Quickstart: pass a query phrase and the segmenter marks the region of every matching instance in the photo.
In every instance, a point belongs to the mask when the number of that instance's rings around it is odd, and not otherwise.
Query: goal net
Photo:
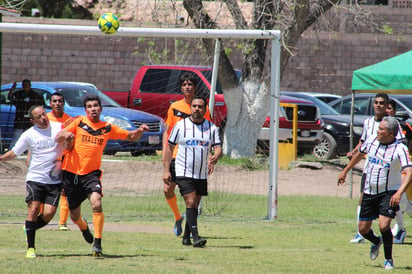
[[[139,102],[148,105],[144,111],[164,118],[165,113],[157,113],[161,103],[168,105],[173,101],[183,98],[180,92],[178,80],[185,68],[177,68],[175,64],[185,65],[188,70],[196,68],[202,72],[199,76],[199,91],[209,95],[212,86],[216,87],[216,94],[222,93],[219,83],[214,83],[213,69],[216,61],[202,50],[200,38],[221,39],[225,41],[236,41],[236,39],[274,39],[278,33],[262,31],[167,29],[120,28],[117,34],[110,36],[101,34],[96,26],[85,26],[7,23],[0,23],[0,30],[3,34],[3,53],[7,52],[7,57],[3,59],[3,68],[12,68],[9,72],[3,73],[1,94],[2,154],[9,148],[14,119],[14,107],[7,96],[14,81],[18,81],[18,89],[22,79],[28,78],[32,80],[32,88],[44,97],[47,111],[51,111],[50,105],[50,94],[56,91],[64,93],[67,87],[56,86],[56,81],[90,83],[96,86],[98,90],[105,91],[115,101],[121,103],[127,97],[138,68],[147,64],[155,64],[165,61],[172,64],[165,65],[160,69],[151,71],[139,92],[150,94],[158,100]],[[161,139],[154,134],[152,138],[145,141],[140,148],[125,149],[130,145],[125,142],[115,145],[103,155],[102,165],[103,207],[107,221],[130,221],[137,217],[154,218],[160,216],[172,216],[163,194],[161,146],[156,146]],[[227,218],[242,218],[261,219],[275,214],[277,173],[273,169],[277,162],[270,159],[278,152],[272,150],[269,154],[259,154],[256,158],[238,160],[236,164],[231,164],[230,158],[218,163],[208,181],[209,195],[203,199],[201,216],[223,216]],[[0,163],[0,189],[2,204],[0,208],[0,219],[20,221],[27,213],[25,202],[25,177],[27,170],[27,155],[23,155],[13,161]],[[66,93],[66,112],[72,115],[84,115],[84,110],[78,100],[83,93],[89,92],[89,86]],[[162,130],[162,122],[157,122],[146,117],[140,121],[129,119],[133,127],[143,123],[150,123],[151,131]],[[224,119],[219,107],[215,107],[214,118],[224,125]],[[132,115],[126,108],[107,121],[115,121],[116,117]],[[103,109],[109,113],[112,108],[106,100],[103,104]],[[82,210],[83,214],[91,220],[91,210]],[[183,199],[178,198],[180,211],[184,212]],[[126,65],[133,67],[126,76],[124,71]],[[71,44],[64,49],[61,43],[62,39]],[[97,48],[93,51],[88,43],[93,43]],[[221,103],[216,96],[215,106]],[[89,207],[88,202],[84,202],[82,207]],[[236,209],[230,206],[236,200]],[[177,187],[175,195],[180,196]],[[158,128],[151,130],[157,123]],[[54,223],[59,219],[55,216]],[[169,98],[162,101],[162,97]]]

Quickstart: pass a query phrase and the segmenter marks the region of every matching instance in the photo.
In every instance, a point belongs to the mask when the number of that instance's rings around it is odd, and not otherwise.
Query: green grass
[[[123,206],[114,206],[123,203],[133,209],[127,220],[117,223],[123,225],[143,225],[157,232],[125,232],[105,231],[103,235],[104,260],[95,260],[90,256],[91,246],[85,243],[79,231],[60,232],[56,230],[57,215],[50,225],[37,232],[36,245],[39,257],[35,259],[25,259],[25,246],[22,225],[25,218],[23,197],[0,196],[1,205],[0,228],[0,273],[7,273],[386,273],[383,269],[383,248],[377,261],[369,261],[369,244],[350,244],[349,241],[356,231],[355,216],[357,201],[344,198],[330,197],[305,197],[285,196],[279,197],[278,206],[278,218],[273,221],[265,221],[267,197],[251,195],[231,195],[228,202],[219,213],[212,214],[208,203],[208,211],[199,218],[199,229],[202,236],[208,239],[207,248],[199,249],[182,246],[180,237],[175,237],[172,233],[173,219],[165,202],[152,202],[151,208],[158,208],[154,212],[148,213],[148,207],[140,206],[151,201],[144,200],[137,206],[132,204],[132,199],[119,197],[106,197],[103,204],[106,214],[106,225],[117,221],[116,211],[122,211]],[[410,248],[412,236],[408,236],[404,245],[394,245],[395,273],[411,271]],[[406,227],[411,228],[411,217],[405,216]],[[90,208],[84,203],[84,213],[90,213]]]

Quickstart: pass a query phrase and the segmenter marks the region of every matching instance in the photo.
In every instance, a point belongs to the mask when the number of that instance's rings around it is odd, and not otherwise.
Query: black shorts
[[[89,194],[96,192],[102,195],[102,189],[100,179],[102,172],[98,170],[93,171],[85,175],[78,175],[64,170],[62,171],[63,177],[63,187],[67,197],[69,208],[70,210],[78,208],[85,199],[87,199]]]
[[[392,208],[389,204],[390,199],[396,192],[394,189],[393,191],[389,191],[374,195],[364,194],[363,195],[359,217],[359,220],[364,221],[368,221],[373,220],[377,218],[381,215],[388,217],[395,218],[396,213],[399,209],[399,205]]]
[[[25,200],[27,204],[28,202],[33,201],[39,201],[42,203],[49,204],[55,207],[57,207],[59,201],[62,184],[45,184],[31,181],[27,181],[26,184],[26,196]]]
[[[176,183],[176,179],[175,164],[175,159],[172,159],[170,163],[169,172],[170,170],[171,176],[171,182],[172,182]]]
[[[190,193],[194,191],[196,191],[197,195],[203,196],[207,196],[208,195],[207,184],[207,180],[205,179],[196,179],[184,177],[178,177],[176,178],[176,182],[179,187],[180,192],[182,196],[185,194]]]
[[[367,174],[365,173],[363,173],[361,179],[360,189],[360,193],[364,193],[363,192],[365,185],[366,178]]]

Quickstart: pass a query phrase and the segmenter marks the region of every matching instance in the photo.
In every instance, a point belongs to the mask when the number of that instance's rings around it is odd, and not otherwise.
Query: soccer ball
[[[119,21],[116,15],[115,15],[111,13],[104,13],[99,17],[98,22],[99,29],[104,33],[107,34],[111,34],[115,33],[118,29],[120,25]]]

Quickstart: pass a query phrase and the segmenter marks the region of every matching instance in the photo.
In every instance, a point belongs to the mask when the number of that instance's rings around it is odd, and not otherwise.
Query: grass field
[[[354,214],[357,201],[343,198],[327,197],[297,197],[291,196],[279,197],[278,219],[273,221],[265,220],[267,197],[258,196],[238,195],[218,215],[204,213],[199,220],[200,235],[208,239],[207,247],[202,249],[182,246],[181,237],[177,237],[172,234],[173,221],[167,208],[161,206],[158,211],[163,214],[147,214],[144,208],[137,208],[133,218],[118,225],[143,226],[154,232],[138,232],[104,231],[103,238],[103,250],[106,257],[102,260],[95,260],[91,255],[91,246],[86,243],[77,229],[66,232],[56,231],[57,215],[50,225],[37,232],[36,243],[38,259],[25,259],[26,246],[22,229],[25,216],[12,209],[24,207],[23,197],[0,196],[1,206],[4,213],[0,215],[0,273],[381,273],[387,272],[383,269],[383,248],[376,262],[369,259],[369,244],[350,244],[349,241],[354,234],[356,229]],[[394,245],[395,273],[412,271],[411,249],[412,236],[408,236],[404,245]],[[116,208],[105,206],[106,224],[117,223]],[[412,222],[410,216],[405,216],[406,227],[410,229]],[[87,208],[83,211],[89,213],[91,209]],[[248,210],[244,211],[246,202]]]

